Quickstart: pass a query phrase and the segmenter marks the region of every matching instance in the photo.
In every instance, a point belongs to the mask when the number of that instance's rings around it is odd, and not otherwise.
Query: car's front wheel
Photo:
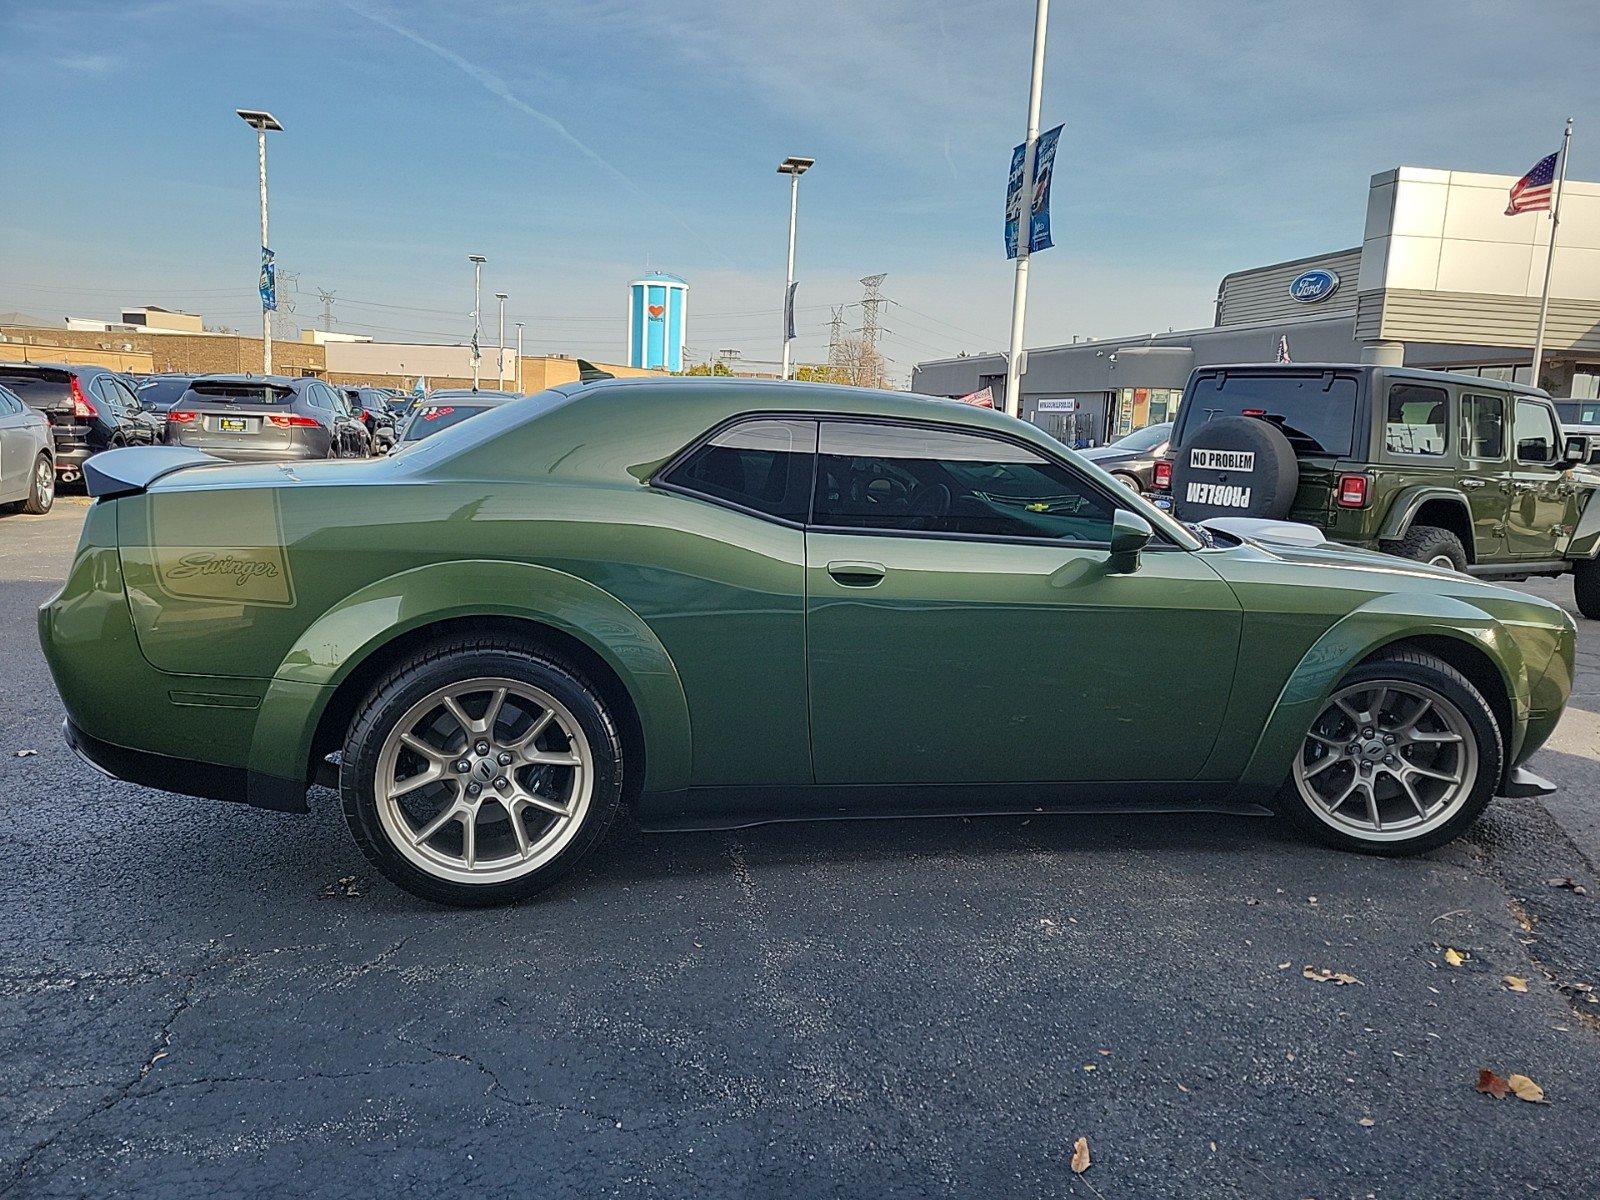
[[[1460,834],[1487,807],[1501,774],[1504,750],[1500,732],[1489,704],[1468,679],[1442,660],[1421,652],[1402,650],[1358,664],[1340,683],[1313,722],[1297,752],[1281,801],[1286,812],[1307,834],[1339,848],[1383,855],[1418,853],[1445,844]]]
[[[375,866],[400,887],[429,900],[456,905],[500,904],[529,897],[565,873],[600,840],[620,806],[624,754],[615,722],[599,692],[565,665],[507,641],[472,640],[437,646],[399,666],[372,689],[353,721],[343,753],[340,784],[347,820],[358,844]]]

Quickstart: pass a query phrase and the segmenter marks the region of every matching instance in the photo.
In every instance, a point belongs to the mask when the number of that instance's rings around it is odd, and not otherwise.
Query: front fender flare
[[[319,719],[341,683],[372,654],[400,635],[452,618],[507,617],[542,623],[577,639],[602,658],[619,677],[636,707],[645,739],[645,788],[654,791],[687,787],[691,760],[691,727],[687,699],[671,656],[643,619],[615,596],[580,578],[544,566],[499,560],[460,560],[417,567],[369,584],[329,609],[303,632],[277,669],[261,705],[250,752],[250,768],[294,779],[311,771],[311,744]]]
[[[1378,596],[1340,619],[1307,651],[1281,691],[1241,778],[1241,782],[1274,790],[1287,778],[1294,756],[1312,723],[1349,669],[1382,647],[1415,636],[1448,637],[1483,650],[1499,671],[1509,699],[1513,726],[1505,739],[1506,763],[1512,762],[1525,734],[1529,714],[1527,702],[1533,680],[1520,648],[1494,616],[1466,601],[1448,596],[1407,593]]]
[[[1435,500],[1442,500],[1452,504],[1460,509],[1470,529],[1473,523],[1470,506],[1460,492],[1448,488],[1425,485],[1417,485],[1402,490],[1394,499],[1388,515],[1378,535],[1381,541],[1399,540],[1408,532],[1417,513],[1425,503]],[[1469,544],[1467,548],[1470,554],[1472,548]]]

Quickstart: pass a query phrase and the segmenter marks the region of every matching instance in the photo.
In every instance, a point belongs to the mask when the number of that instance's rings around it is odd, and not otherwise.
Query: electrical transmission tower
[[[323,331],[331,331],[331,314],[332,306],[336,293],[319,287],[317,291],[321,300],[323,314],[322,325]]]
[[[863,364],[872,378],[866,381],[872,386],[880,386],[882,381],[881,359],[878,353],[877,344],[880,332],[879,309],[885,302],[878,291],[886,276],[885,272],[864,277],[860,281],[865,289],[862,303],[863,313],[861,333]]]
[[[845,306],[832,306],[831,313],[828,359],[828,366],[830,381],[839,383],[844,377],[843,348],[843,323]]]

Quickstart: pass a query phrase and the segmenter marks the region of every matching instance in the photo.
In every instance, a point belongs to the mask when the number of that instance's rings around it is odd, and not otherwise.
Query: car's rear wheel
[[[1465,572],[1468,564],[1468,557],[1460,539],[1455,533],[1439,527],[1420,525],[1412,527],[1401,539],[1383,544],[1387,552],[1443,569]]]
[[[392,882],[421,897],[450,905],[489,905],[519,900],[542,890],[572,867],[603,835],[620,807],[623,753],[616,725],[599,693],[568,667],[508,642],[471,641],[436,647],[402,665],[373,688],[354,719],[343,753],[340,784],[348,824],[364,853]]]
[[[1487,807],[1501,774],[1503,750],[1500,732],[1488,702],[1464,676],[1437,657],[1414,651],[1401,651],[1360,664],[1343,679],[1313,722],[1296,754],[1282,804],[1301,829],[1338,848],[1385,855],[1417,853],[1442,845],[1459,835]]]
[[[48,454],[40,454],[35,462],[30,484],[29,494],[22,503],[22,511],[29,514],[40,515],[48,512],[52,508],[55,496],[56,484],[56,472]]]
[[[1138,477],[1122,472],[1113,472],[1112,476],[1116,481],[1136,494],[1140,494],[1143,490]]]

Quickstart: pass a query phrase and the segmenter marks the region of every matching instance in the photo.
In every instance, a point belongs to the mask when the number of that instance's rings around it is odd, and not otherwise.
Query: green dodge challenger
[[[1380,554],[1183,526],[1035,428],[994,412],[904,395],[811,385],[699,380],[603,380],[566,386],[482,414],[386,460],[233,466],[176,446],[111,451],[88,464],[92,505],[68,581],[40,612],[41,639],[67,710],[66,737],[87,760],[116,777],[171,791],[304,812],[308,785],[337,786],[356,842],[383,873],[419,896],[462,905],[512,901],[546,886],[593,848],[623,807],[652,828],[717,827],[802,818],[1090,809],[1251,811],[1280,806],[1309,833],[1338,847],[1380,853],[1423,851],[1457,836],[1495,796],[1534,796],[1552,788],[1522,766],[1553,730],[1572,686],[1575,626],[1558,606],[1456,574]]]

